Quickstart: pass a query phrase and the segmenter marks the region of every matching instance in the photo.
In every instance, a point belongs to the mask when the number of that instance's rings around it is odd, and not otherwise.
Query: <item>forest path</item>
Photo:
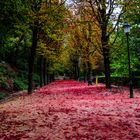
[[[140,99],[138,91],[135,91],[135,99],[129,99],[129,90],[127,89],[122,93],[118,93],[114,94],[110,91],[105,89],[104,85],[100,84],[96,88],[96,85],[87,86],[87,84],[71,80],[61,80],[48,85],[43,87],[39,89],[33,94],[29,96],[21,96],[11,101],[1,104],[0,105],[0,140],[140,140]]]

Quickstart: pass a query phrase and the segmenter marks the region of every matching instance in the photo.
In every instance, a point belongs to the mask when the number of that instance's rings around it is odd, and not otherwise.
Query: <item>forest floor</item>
[[[130,89],[126,88],[122,91],[118,90],[107,90],[104,85],[100,84],[98,86],[94,85],[89,86],[84,83],[71,80],[61,80],[48,85],[41,88],[31,95],[24,95],[15,98],[10,101],[5,102],[0,104],[0,140],[140,140],[140,92],[135,89],[134,94],[135,98],[129,98],[129,90]]]

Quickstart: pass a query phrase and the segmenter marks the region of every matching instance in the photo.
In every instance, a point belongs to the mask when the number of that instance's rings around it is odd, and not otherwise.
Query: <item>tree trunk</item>
[[[38,24],[34,24],[34,26],[32,30],[32,43],[29,59],[29,66],[28,81],[28,94],[31,94],[33,89],[33,80],[34,66],[35,57],[36,53],[37,43],[37,38],[38,30],[36,26]]]
[[[88,81],[87,80],[87,73],[86,64],[84,62],[83,66],[84,76],[84,82]]]
[[[104,64],[105,76],[105,80],[106,88],[111,88],[110,75],[110,66],[109,53],[109,49],[104,48],[103,50],[104,50],[103,54],[104,58]]]
[[[40,56],[40,87],[44,86],[43,85],[43,56]]]
[[[47,84],[49,84],[49,76],[48,71],[46,77],[47,75]]]
[[[77,65],[77,78],[79,81],[80,77],[80,69],[78,63]]]
[[[109,36],[107,32],[108,20],[108,16],[106,14],[107,7],[106,6],[106,2],[107,1],[103,0],[101,4],[102,6],[103,7],[99,9],[99,14],[100,12],[101,18],[100,23],[99,23],[101,27],[101,36],[102,34],[101,39],[101,41],[103,50],[104,64],[105,76],[105,80],[106,88],[111,88],[110,77],[110,62],[109,58],[110,60],[110,56],[109,52],[110,54],[109,50],[110,51],[108,43],[109,41]]]
[[[101,28],[102,32],[102,39],[101,37],[103,51],[104,63],[105,77],[105,82],[106,88],[111,88],[110,77],[110,52],[108,51],[110,51],[108,43],[109,39],[109,36],[107,34],[107,26],[105,16],[103,12],[102,17],[103,15],[103,20]]]
[[[55,73],[53,71],[52,78],[53,83],[55,80]]]
[[[47,80],[47,84],[49,84],[49,62],[47,62],[47,68],[46,72]]]
[[[46,84],[46,59],[44,57],[43,66],[43,82],[45,86]]]
[[[87,63],[88,68],[87,69],[87,81],[90,81],[91,79],[91,65],[89,61]]]
[[[75,80],[79,79],[78,78],[78,72],[77,65],[77,61],[75,64]]]
[[[52,80],[52,74],[49,74],[49,81],[51,84]]]

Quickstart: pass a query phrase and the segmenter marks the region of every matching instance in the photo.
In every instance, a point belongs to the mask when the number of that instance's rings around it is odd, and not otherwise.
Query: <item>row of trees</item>
[[[76,32],[72,39],[70,39],[74,42],[74,46],[77,46],[77,52],[80,52],[79,56],[83,59],[84,59],[84,62],[87,67],[87,75],[88,79],[90,78],[89,73],[91,73],[91,64],[93,64],[94,70],[97,62],[99,63],[99,57],[100,57],[100,61],[103,61],[104,67],[105,76],[106,84],[106,88],[110,88],[111,84],[110,81],[110,77],[112,70],[114,74],[116,74],[126,76],[128,76],[127,55],[127,50],[125,44],[125,36],[123,32],[123,26],[122,24],[126,21],[130,22],[131,26],[132,24],[132,34],[138,38],[139,38],[138,27],[136,24],[139,22],[139,6],[137,6],[140,2],[140,1],[126,1],[114,0],[108,1],[104,0],[98,1],[92,1],[88,0],[90,1],[74,1],[72,6],[72,10],[74,10],[73,19],[76,23],[73,25],[73,20],[71,25],[75,27],[75,31],[72,31],[73,33]],[[132,59],[131,58],[132,67],[133,71],[138,71],[138,67],[136,66],[139,62],[138,54],[137,56],[136,54],[136,50],[133,43],[133,45],[131,45]],[[136,42],[135,38],[132,43]],[[103,62],[100,62],[101,66]],[[81,53],[82,49],[84,51]],[[90,58],[92,56],[93,60]]]
[[[0,1],[0,10],[1,8],[0,17],[0,60],[7,62],[19,69],[22,73],[28,71],[26,78],[28,78],[28,93],[31,94],[33,89],[34,72],[38,74],[40,78],[40,87],[54,80],[54,75],[58,74],[67,73],[72,74],[76,80],[80,75],[80,71],[82,71],[89,81],[93,69],[104,71],[106,82],[106,88],[110,88],[111,84],[110,82],[111,68],[113,68],[113,72],[116,73],[122,74],[122,72],[126,73],[126,71],[121,71],[127,66],[125,61],[127,56],[125,52],[125,48],[124,35],[121,24],[125,21],[128,21],[134,25],[136,23],[140,21],[139,6],[138,7],[139,0],[133,1],[111,0],[105,0],[71,1],[71,4],[64,1],[60,1],[54,0],[50,1],[42,0],[18,0],[15,2],[4,0]],[[132,64],[133,69],[138,70],[140,66],[139,67],[140,54],[137,50],[140,42],[138,29],[135,25],[132,29],[131,44],[131,49],[133,57]],[[132,7],[132,1],[135,8],[130,7],[130,1]]]
[[[19,0],[15,2],[6,0],[8,1],[1,1],[0,6],[1,4],[1,13],[2,15],[0,19],[1,23],[0,27],[1,31],[1,52],[0,59],[7,62],[21,70],[25,72],[28,71],[28,94],[32,93],[33,85],[33,77],[35,70],[34,68],[37,67],[37,73],[40,73],[41,79],[40,85],[42,86],[43,82],[45,85],[47,81],[51,81],[54,79],[53,74],[53,65],[56,60],[59,56],[58,55],[62,41],[62,31],[64,19],[67,11],[64,5],[64,2],[55,1],[37,0],[29,0],[25,1]],[[45,81],[46,72],[46,68],[47,66],[49,71],[47,71],[48,77]],[[37,65],[40,64],[40,67]]]

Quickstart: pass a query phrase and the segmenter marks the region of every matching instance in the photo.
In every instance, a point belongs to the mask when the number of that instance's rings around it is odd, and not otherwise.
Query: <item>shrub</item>
[[[16,91],[21,90],[27,89],[27,85],[20,80],[14,80],[13,84],[14,86],[14,90],[18,90]]]
[[[0,100],[4,99],[7,95],[5,93],[1,92],[0,93]]]
[[[127,77],[111,76],[110,82],[112,83],[110,84],[116,84],[123,85],[127,85],[129,81],[129,78]],[[104,83],[105,83],[105,77],[101,76],[103,77],[99,77],[99,82]]]
[[[6,80],[6,78],[0,71],[0,81],[2,81]]]
[[[9,89],[9,86],[7,82],[5,81],[0,81],[0,87],[7,90]]]
[[[6,68],[1,66],[0,69],[0,73],[6,73],[7,71],[7,69]]]
[[[111,80],[110,78],[111,82],[111,84],[115,84],[124,85],[129,85],[129,77],[114,76],[111,76]],[[140,77],[136,76],[138,77],[134,77],[132,78],[133,82],[133,86],[136,87],[140,88]],[[99,83],[105,83],[105,77],[103,76],[99,76]]]

